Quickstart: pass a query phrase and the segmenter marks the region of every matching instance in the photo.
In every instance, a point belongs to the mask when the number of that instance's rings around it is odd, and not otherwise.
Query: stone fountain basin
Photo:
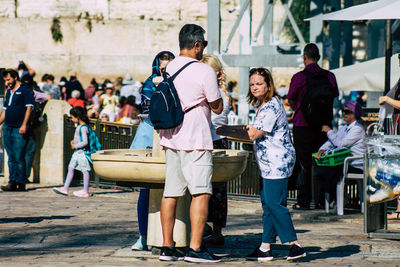
[[[102,179],[112,181],[150,183],[165,183],[165,154],[162,150],[159,154],[161,156],[152,156],[152,149],[116,149],[114,150],[102,150],[92,154],[93,166],[94,170]],[[240,150],[213,150],[213,165],[214,163],[212,182],[225,182],[234,179],[244,172],[247,162],[248,152]]]

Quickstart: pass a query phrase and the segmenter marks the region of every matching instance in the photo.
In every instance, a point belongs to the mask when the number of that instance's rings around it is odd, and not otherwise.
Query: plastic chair
[[[228,114],[228,125],[237,125],[238,123],[238,116],[232,111],[231,110]]]
[[[352,179],[361,180],[361,182],[364,178],[364,174],[353,173],[349,173],[348,170],[350,162],[357,159],[363,159],[363,156],[355,156],[351,157],[347,157],[344,162],[343,167],[343,175],[340,180],[337,184],[336,190],[337,196],[336,194],[337,214],[339,215],[343,215],[344,213],[344,193],[345,179]],[[363,191],[359,186],[360,194],[361,211],[363,214],[364,210],[364,196]],[[327,195],[325,195],[325,210],[329,210],[329,193],[327,197]],[[361,187],[364,185],[362,183],[358,183],[363,185]]]

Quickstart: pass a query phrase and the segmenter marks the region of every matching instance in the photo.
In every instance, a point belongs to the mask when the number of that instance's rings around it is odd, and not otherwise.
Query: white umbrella
[[[358,5],[334,12],[331,13],[318,15],[304,20],[306,21],[313,20],[331,20],[344,21],[367,20],[375,20],[384,19],[382,20],[391,19],[400,19],[400,0],[379,0],[381,1],[376,1]]]
[[[346,92],[351,91],[371,91],[384,92],[384,80],[381,78],[384,76],[385,68],[385,57],[381,57],[375,59],[366,61],[343,67],[331,70],[335,74],[338,84],[339,90]],[[391,88],[398,81],[398,77],[400,77],[400,69],[397,64],[399,64],[397,59],[398,55],[397,54],[392,56],[391,63]]]
[[[354,6],[341,10],[333,12],[327,14],[319,15],[306,19],[306,21],[315,20],[331,20],[344,21],[367,20],[380,20],[400,19],[400,0],[381,0]],[[386,63],[385,74],[385,86],[386,92],[390,87],[390,72],[389,74],[390,60],[392,47],[390,22],[387,25]]]

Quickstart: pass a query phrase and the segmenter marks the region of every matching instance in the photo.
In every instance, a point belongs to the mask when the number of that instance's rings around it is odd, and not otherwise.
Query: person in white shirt
[[[361,156],[365,154],[367,150],[365,142],[365,128],[357,121],[361,118],[362,110],[361,105],[353,100],[346,102],[342,111],[343,113],[343,119],[347,124],[341,127],[336,133],[327,125],[322,126],[322,131],[327,133],[328,139],[320,148],[316,156],[318,160],[325,154],[330,151],[344,148],[351,149],[351,156]],[[333,167],[319,166],[314,169],[314,175],[317,181],[321,181],[323,192],[329,192],[330,196],[330,199],[335,199],[336,191],[336,184],[341,176],[343,171],[343,165]],[[352,161],[349,167],[349,172],[354,173],[363,173],[363,159]],[[320,194],[317,205],[323,203],[322,197]]]

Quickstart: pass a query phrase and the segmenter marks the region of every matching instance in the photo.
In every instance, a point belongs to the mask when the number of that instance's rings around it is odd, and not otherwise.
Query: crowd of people
[[[90,119],[100,119],[104,121],[127,123],[128,124],[139,124],[138,116],[140,109],[141,98],[140,91],[142,87],[142,83],[134,79],[127,73],[125,79],[118,77],[114,82],[106,78],[102,83],[98,83],[93,77],[88,87],[84,89],[81,83],[78,79],[76,73],[72,75],[68,79],[64,76],[60,78],[59,82],[55,82],[55,77],[51,74],[44,74],[41,78],[40,82],[35,82],[35,71],[26,63],[21,60],[16,69],[20,81],[30,87],[36,92],[44,93],[48,99],[64,100],[73,107],[83,107],[87,109],[87,114]]]
[[[216,56],[203,54],[207,44],[203,27],[193,24],[186,24],[179,32],[179,56],[164,50],[156,55],[151,67],[151,74],[142,85],[128,75],[113,82],[107,79],[100,85],[93,78],[89,87],[84,90],[76,75],[72,75],[68,81],[64,76],[57,85],[52,74],[44,74],[40,83],[36,84],[33,78],[36,72],[21,60],[16,70],[8,69],[2,73],[7,89],[4,108],[0,118],[0,125],[4,122],[3,138],[9,159],[10,176],[8,185],[1,187],[5,191],[24,191],[29,165],[24,157],[28,144],[29,119],[37,98],[65,100],[73,107],[70,113],[73,122],[78,125],[70,147],[75,150],[68,167],[68,173],[64,186],[53,188],[56,193],[68,196],[74,170],[83,172],[84,188],[73,193],[79,197],[89,197],[89,174],[91,161],[86,152],[91,140],[89,118],[99,118],[106,121],[139,124],[131,149],[151,148],[153,144],[153,125],[149,114],[150,100],[156,89],[157,82],[155,78],[168,74],[174,75],[174,83],[184,114],[183,122],[178,126],[168,129],[159,129],[160,143],[166,153],[166,176],[160,214],[162,227],[163,243],[159,259],[163,261],[217,262],[221,259],[212,254],[204,245],[224,245],[222,229],[226,225],[227,211],[227,193],[226,184],[213,184],[211,180],[213,171],[212,149],[228,149],[227,136],[253,141],[256,160],[260,171],[260,176],[263,231],[261,244],[247,257],[252,260],[269,261],[273,259],[272,247],[278,236],[282,242],[291,244],[287,260],[294,260],[306,256],[305,250],[299,243],[287,204],[287,189],[296,165],[305,172],[294,209],[310,209],[311,197],[312,153],[317,152],[317,160],[330,151],[349,147],[353,156],[363,155],[366,151],[364,127],[357,122],[361,116],[361,106],[357,101],[351,100],[345,103],[342,112],[345,124],[336,131],[332,131],[333,101],[339,94],[334,74],[321,68],[318,64],[320,57],[318,47],[312,43],[305,46],[303,53],[304,69],[293,76],[289,88],[276,89],[271,72],[263,67],[250,69],[249,77],[248,103],[254,107],[255,117],[251,125],[229,126],[227,117],[230,110],[235,106],[231,93],[232,83],[228,83],[222,64]],[[185,255],[176,249],[173,237],[177,199],[185,194],[187,189],[191,195],[190,213],[191,231],[189,245]],[[138,240],[131,247],[135,250],[147,250],[147,224],[149,200],[149,189],[141,189],[137,209],[139,228]],[[334,200],[334,187],[341,175],[341,167],[327,167],[315,169],[316,176],[324,186],[323,191],[329,192]],[[349,169],[357,173],[363,172],[363,161],[355,161]],[[383,96],[379,102],[399,107],[398,101]],[[293,123],[293,143],[291,133],[288,122]]]

